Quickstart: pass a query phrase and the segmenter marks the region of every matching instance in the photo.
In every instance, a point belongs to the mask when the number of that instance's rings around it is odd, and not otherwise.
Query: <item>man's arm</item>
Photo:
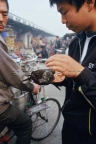
[[[0,49],[0,74],[4,81],[7,85],[10,85],[18,89],[20,89],[26,91],[33,91],[34,87],[35,86],[31,83],[27,81],[28,82],[24,82],[22,81],[26,78],[24,74],[18,66],[9,56],[5,51],[2,50],[4,49]]]
[[[90,72],[92,71],[87,68],[85,68],[75,80],[76,82],[79,86],[78,90],[91,106],[96,109],[96,72]]]

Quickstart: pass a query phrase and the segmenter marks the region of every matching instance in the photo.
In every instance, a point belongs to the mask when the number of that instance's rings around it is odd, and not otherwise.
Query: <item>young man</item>
[[[55,55],[51,57],[47,60],[46,64],[50,69],[61,72],[64,75],[65,79],[60,83],[61,80],[54,79],[55,85],[58,81],[57,85],[62,85],[66,87],[66,95],[64,104],[62,108],[62,112],[64,117],[64,122],[62,132],[62,143],[65,144],[96,144],[96,0],[50,0],[50,2],[51,6],[55,4],[57,5],[57,10],[61,13],[62,21],[63,24],[66,24],[66,27],[73,31],[77,33],[76,36],[72,41],[69,47],[69,56],[65,55]]]
[[[61,44],[59,38],[59,36],[56,36],[55,47],[55,55],[56,53],[56,49],[60,49],[61,48]]]
[[[59,41],[59,36],[56,36],[56,38],[55,49],[60,49],[61,48],[60,39]]]
[[[23,82],[25,76],[24,75],[24,74],[14,61],[9,57],[8,53],[8,49],[4,41],[0,35],[0,126],[2,125],[6,126],[6,125],[11,127],[14,130],[16,135],[17,135],[17,144],[30,144],[31,139],[32,125],[31,119],[25,114],[16,109],[15,107],[10,104],[10,102],[13,98],[13,94],[11,90],[10,91],[10,86],[12,86],[18,89],[25,91],[29,91],[35,93],[37,93],[38,92],[40,87],[37,84],[28,82]],[[9,11],[8,1],[6,0],[0,0],[0,33],[3,31],[8,19],[8,9]]]

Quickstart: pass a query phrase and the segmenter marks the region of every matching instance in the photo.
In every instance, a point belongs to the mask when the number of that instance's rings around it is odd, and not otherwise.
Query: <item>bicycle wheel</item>
[[[56,99],[52,98],[48,98],[50,99],[46,99],[46,103],[49,107],[46,109],[39,112],[31,117],[32,121],[32,137],[31,135],[32,140],[37,141],[41,140],[45,138],[50,135],[56,126],[60,118],[61,111],[61,107],[59,102]]]

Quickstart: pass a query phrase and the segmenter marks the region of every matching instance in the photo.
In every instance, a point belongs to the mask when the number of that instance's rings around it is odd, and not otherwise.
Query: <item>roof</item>
[[[22,34],[30,31],[31,33],[32,31],[32,34],[36,33],[37,34],[41,34],[47,36],[55,36],[55,35],[51,33],[51,32],[43,28],[42,28],[39,26],[33,23],[26,20],[11,13],[9,13],[9,17],[7,25],[7,28],[11,28],[16,30],[17,31]]]
[[[67,37],[71,38],[69,37],[75,36],[75,33],[66,33],[63,37],[63,39],[66,39]]]

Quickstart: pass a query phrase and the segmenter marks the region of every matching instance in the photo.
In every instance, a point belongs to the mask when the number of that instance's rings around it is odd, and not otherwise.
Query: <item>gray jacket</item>
[[[15,62],[9,57],[8,53],[8,49],[5,43],[5,42],[1,36],[0,37],[0,114],[4,112],[8,107],[9,106],[9,102],[12,100],[14,95],[13,94],[11,90],[10,91],[10,86],[12,86],[18,89],[25,91],[32,91],[34,87],[33,88],[33,84],[27,81],[28,82],[23,82],[24,78],[25,80],[25,76],[24,74]]]

